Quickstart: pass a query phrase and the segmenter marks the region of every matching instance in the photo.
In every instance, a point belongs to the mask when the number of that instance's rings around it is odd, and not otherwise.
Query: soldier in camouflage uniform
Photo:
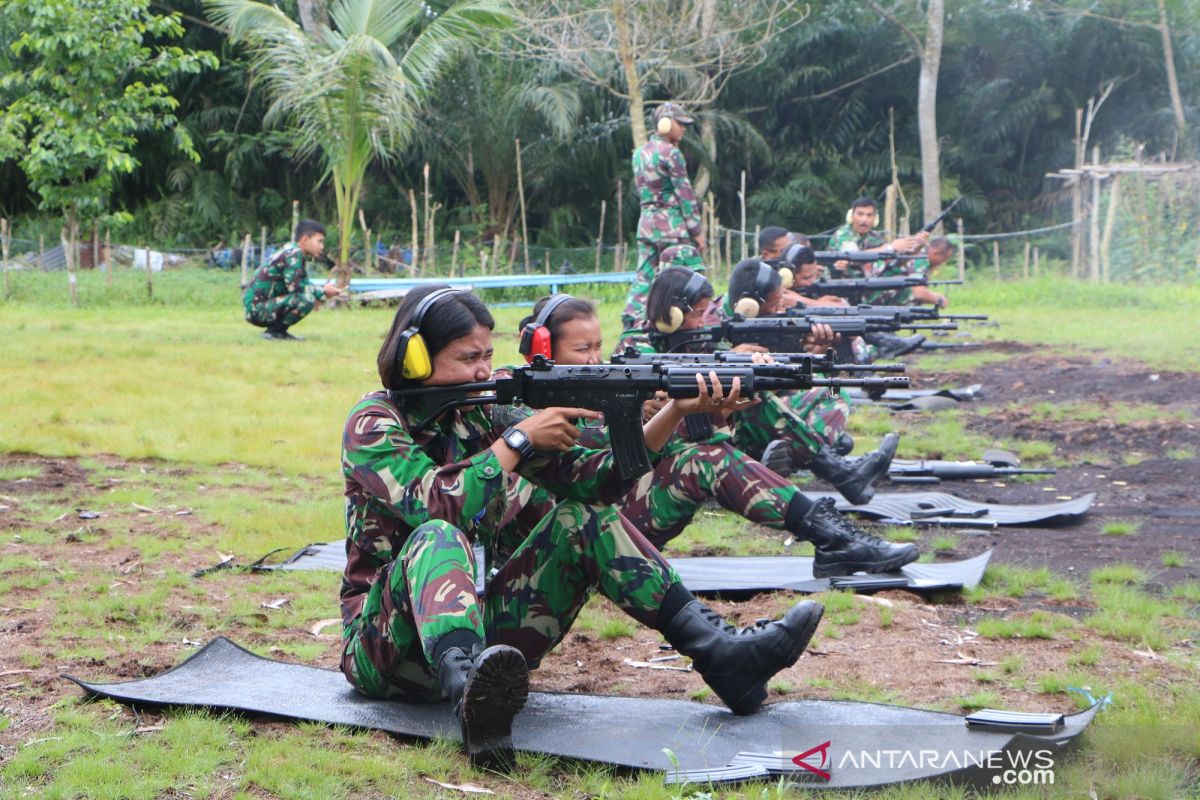
[[[667,442],[654,469],[640,478],[620,504],[621,513],[659,549],[682,532],[705,502],[714,498],[721,506],[757,524],[788,531],[797,539],[815,543],[814,576],[821,577],[842,574],[891,571],[919,557],[914,546],[889,544],[858,529],[837,511],[834,502],[829,498],[813,503],[794,485],[736,448],[725,415],[713,414],[709,438],[694,440],[683,424]],[[550,334],[552,359],[559,364],[575,365],[600,364],[603,350],[599,322],[591,302],[574,298],[558,303],[544,323]],[[602,449],[610,445],[605,427],[585,424],[580,441],[586,447]],[[540,318],[549,297],[536,304],[534,314],[522,321],[522,328]],[[646,416],[658,413],[662,399],[647,402]]]
[[[646,144],[635,151],[632,160],[634,183],[641,209],[638,226],[638,267],[622,318],[622,327],[629,330],[645,319],[645,304],[650,285],[658,271],[672,265],[698,270],[705,269],[701,253],[705,247],[700,201],[696,197],[688,176],[685,158],[677,146],[692,119],[676,103],[665,103],[654,110],[655,129]]]
[[[950,258],[954,251],[952,242],[947,237],[936,237],[929,241],[926,254],[924,258],[889,261],[879,277],[904,276],[918,276],[932,279],[932,273]],[[948,305],[948,300],[944,295],[926,286],[918,286],[909,288],[876,292],[864,298],[865,302],[877,305],[893,305],[930,304],[945,309]]]
[[[512,407],[467,407],[441,413],[426,430],[415,427],[440,400],[406,391],[485,380],[491,375],[491,314],[469,293],[429,287],[411,291],[401,304],[377,361],[385,390],[369,393],[351,410],[343,435],[342,460],[346,484],[347,562],[340,593],[344,628],[341,668],[350,683],[368,696],[420,702],[448,695],[460,722],[465,749],[475,762],[511,764],[511,723],[528,694],[527,664],[534,666],[563,638],[593,589],[600,592],[633,618],[661,632],[735,713],[753,713],[762,703],[768,678],[796,661],[819,621],[822,607],[812,602],[796,604],[781,620],[739,632],[693,598],[657,550],[610,505],[627,494],[631,482],[619,477],[611,451],[579,447],[575,419],[599,416],[585,409],[544,409],[532,414]],[[712,394],[672,403],[644,427],[648,450],[659,451],[683,414],[702,407],[716,411],[739,402],[735,391],[723,397],[718,383]],[[424,368],[408,349],[429,353]]]
[[[844,447],[846,419],[849,411],[849,399],[842,393],[831,395],[826,390],[812,390],[804,393],[765,393],[760,404],[735,412],[731,418],[734,445],[780,473],[803,467],[831,483],[853,504],[868,503],[874,493],[873,482],[886,473],[898,444],[898,435],[887,434],[880,449],[852,463],[845,461],[836,448]],[[684,304],[690,308],[679,331],[702,327],[713,305],[711,285],[706,283],[698,297],[684,300],[678,296],[691,276],[690,271],[672,268],[661,272],[651,290],[648,308],[649,320],[641,328],[623,333],[617,351],[632,347],[643,352],[655,352],[651,334],[652,326],[666,319],[672,305]],[[823,353],[833,337],[827,326],[814,329],[813,352]],[[741,352],[765,352],[764,348],[743,344],[732,349]],[[767,303],[777,302],[781,293],[777,289]]]
[[[243,299],[246,320],[256,326],[266,328],[261,337],[270,340],[303,340],[287,331],[312,311],[319,299],[333,297],[341,293],[333,282],[327,283],[322,290],[316,290],[309,284],[305,264],[306,259],[319,258],[324,252],[325,227],[312,220],[301,220],[294,231],[294,241],[279,251],[264,265],[259,268],[244,292]]]

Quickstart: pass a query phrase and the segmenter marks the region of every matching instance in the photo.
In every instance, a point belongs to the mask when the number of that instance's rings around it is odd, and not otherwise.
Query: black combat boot
[[[473,764],[489,768],[508,768],[515,764],[511,734],[513,719],[526,703],[529,689],[527,665],[521,651],[501,644],[483,649],[480,643],[465,648],[439,642],[439,649],[435,648],[438,680],[446,693],[459,720],[464,749]]]
[[[835,439],[833,446],[834,451],[841,456],[849,455],[853,451],[854,443],[853,437],[847,432],[843,430]]]
[[[267,326],[260,338],[268,340],[277,340],[281,341],[286,340],[287,336],[285,327],[276,323]]]
[[[895,571],[918,558],[919,552],[915,545],[890,543],[860,529],[838,511],[832,497],[819,500],[810,509],[807,502],[794,502],[789,506],[785,528],[799,539],[813,542],[815,549],[813,573],[817,578],[851,574],[858,572],[874,573]]]
[[[791,476],[798,468],[797,460],[793,451],[793,445],[788,441],[777,439],[768,443],[764,449],[759,460],[767,468],[780,475],[786,477]]]
[[[669,586],[659,613],[659,629],[667,640],[678,652],[691,658],[695,668],[717,695],[735,714],[748,715],[758,710],[767,697],[766,685],[769,679],[798,660],[816,630],[824,610],[822,604],[812,601],[803,601],[794,606],[778,621],[757,623],[754,627],[739,629],[727,623],[716,613],[695,599],[680,582]]]
[[[878,359],[891,359],[910,353],[918,349],[925,340],[924,335],[916,335],[908,337],[902,337],[883,332],[875,332],[864,335],[865,340],[876,347]]]
[[[874,495],[875,491],[872,485],[878,478],[886,474],[895,455],[900,435],[890,432],[884,438],[879,449],[853,462],[845,460],[833,449],[824,445],[806,466],[816,476],[833,484],[844,497],[856,506],[868,503]]]

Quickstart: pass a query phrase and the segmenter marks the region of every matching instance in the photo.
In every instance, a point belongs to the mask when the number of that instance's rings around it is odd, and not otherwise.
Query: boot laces
[[[827,503],[823,502],[822,510],[841,534],[852,540],[874,546],[882,546],[888,543],[883,539],[859,528],[846,517],[836,510],[835,504],[831,499],[827,499]]]
[[[742,636],[756,633],[771,624],[772,620],[768,619],[757,619],[753,625],[745,628],[740,628],[726,621],[716,612],[706,607],[702,607],[702,614],[712,625],[727,634],[734,636]]]

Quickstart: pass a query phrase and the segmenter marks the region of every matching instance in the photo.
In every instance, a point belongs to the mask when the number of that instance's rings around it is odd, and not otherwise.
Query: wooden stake
[[[363,265],[364,274],[369,274],[370,268],[370,251],[369,230],[365,220],[365,216],[361,206],[358,210],[358,217],[363,234],[364,240],[364,261]]]
[[[1027,238],[1024,243],[1023,279],[1027,280],[1030,276],[1031,246],[1031,243]]]
[[[1089,277],[1091,281],[1098,282],[1100,278],[1100,209],[1101,179],[1097,173],[1092,175],[1092,191],[1090,208],[1089,255]],[[1093,147],[1093,164],[1099,165],[1099,145]]]
[[[456,229],[454,235],[453,245],[452,249],[450,275],[453,276],[456,274],[458,263],[458,257],[461,240],[461,230]]]
[[[617,182],[617,241],[619,250],[623,251],[625,241],[623,223],[623,180],[619,178]]]
[[[68,226],[63,226],[61,230],[61,238],[68,274],[69,295],[72,306],[78,307],[79,303],[77,289],[77,280],[73,258],[73,247],[68,232]]]
[[[433,244],[432,239],[432,226],[430,212],[430,166],[429,162],[425,162],[423,169],[423,179],[424,187],[423,204],[424,212],[424,230],[425,264],[431,267],[432,263],[432,257],[431,248]]]
[[[241,285],[244,290],[247,287],[249,279],[248,269],[250,257],[250,251],[252,244],[251,233],[245,233],[242,244],[241,269]],[[147,257],[147,268],[149,268],[149,260]]]
[[[1113,178],[1111,184],[1109,203],[1101,244],[1102,280],[1106,283],[1110,281],[1111,273],[1111,243],[1114,232],[1120,200],[1121,176],[1117,173]]]
[[[292,207],[292,227],[288,237],[294,237],[296,229],[300,220],[300,200],[293,200]]]
[[[411,241],[411,268],[414,273],[419,275],[424,271],[419,268],[419,231],[418,208],[415,197],[414,191],[410,188],[407,193],[411,211],[411,222],[412,226]]]
[[[551,274],[551,263],[550,252],[548,248],[544,251],[544,262],[545,274],[547,275]]]
[[[595,272],[599,272],[602,252],[602,244],[606,211],[606,201],[602,199],[601,204],[600,219],[597,239],[596,242],[595,267]]]
[[[1036,280],[1040,275],[1039,248],[1035,245],[1032,249],[1033,274]]]
[[[959,243],[956,249],[958,272],[958,279],[965,282],[965,242],[963,238],[964,232],[963,219],[960,217],[956,217],[956,225]]]
[[[481,249],[479,253],[481,265],[481,274],[486,275],[487,273],[487,266],[488,254],[486,249]]]
[[[107,285],[111,288],[113,281],[113,270],[114,268],[112,256],[111,239],[111,231],[106,228],[105,235],[105,259],[107,274]],[[44,250],[44,237],[39,237],[39,238]]]
[[[147,244],[145,251],[145,266],[147,286],[147,296],[152,298],[153,294],[152,272],[151,263],[151,250]]]
[[[1082,222],[1081,218],[1083,206],[1082,181],[1077,178],[1072,186],[1072,218],[1075,222],[1071,229],[1072,256],[1071,267],[1071,274],[1073,278],[1079,278],[1082,254]],[[1082,128],[1083,110],[1080,106],[1075,113],[1074,168],[1079,169],[1083,166],[1084,150],[1084,145],[1082,141]]]
[[[4,293],[7,298],[10,294],[10,280],[8,270],[8,265],[10,245],[9,223],[6,217],[0,220],[0,257],[2,265],[4,288]]]
[[[93,270],[98,270],[100,261],[99,234],[98,228],[94,224],[92,234],[92,266]]]
[[[738,194],[740,207],[740,219],[739,238],[741,241],[741,260],[747,259],[747,248],[745,239],[746,221],[746,170],[741,170],[740,189]]]
[[[265,225],[261,226],[260,239],[260,249],[256,265],[256,269],[266,263],[266,252],[268,229]]]
[[[754,237],[752,241],[751,248],[756,256],[761,253],[758,243],[761,232],[761,224],[756,224],[754,233]]]
[[[516,161],[521,220],[525,270],[526,274],[530,274],[530,258],[528,242],[528,237],[525,196],[523,185],[523,176],[520,139],[515,139]]]
[[[725,255],[724,273],[727,275],[731,274],[732,266],[732,231],[726,229],[724,245]]]
[[[1001,277],[1000,253],[998,240],[993,240],[992,245],[995,277],[998,281]]]

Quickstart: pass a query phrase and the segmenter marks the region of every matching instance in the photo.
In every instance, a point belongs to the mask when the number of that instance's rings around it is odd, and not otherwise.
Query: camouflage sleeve
[[[613,355],[620,355],[630,348],[639,353],[652,354],[657,352],[650,342],[647,332],[644,328],[634,328],[623,332],[619,337]]]
[[[496,496],[506,491],[510,479],[492,449],[486,449],[465,461],[443,465],[432,460],[405,429],[395,409],[379,400],[364,400],[351,413],[344,432],[342,451],[343,472],[348,481],[353,481],[397,515],[408,525],[414,528],[432,519],[443,520],[465,531],[473,530],[473,519]]]
[[[685,224],[693,239],[698,238],[702,232],[701,206],[688,177],[686,162],[681,150],[676,147],[671,152],[668,169],[674,186],[674,191],[679,202],[679,209],[684,219]]]
[[[294,251],[287,256],[282,271],[282,277],[289,294],[302,295],[316,291],[309,284],[303,258],[298,251]]]
[[[843,252],[847,250],[846,244],[856,241],[849,225],[843,225],[835,230],[828,240],[827,246],[830,251]],[[857,249],[857,247],[852,247],[848,249]]]

